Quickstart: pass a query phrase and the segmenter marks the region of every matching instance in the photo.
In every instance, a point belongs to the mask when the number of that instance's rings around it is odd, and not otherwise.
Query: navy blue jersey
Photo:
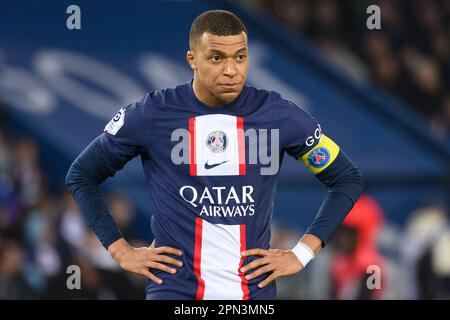
[[[268,274],[247,281],[239,270],[241,266],[252,261],[258,257],[242,258],[241,253],[244,249],[258,248],[269,249],[271,221],[279,167],[284,153],[301,160],[316,174],[324,170],[336,159],[339,149],[330,139],[325,136],[316,120],[305,110],[282,98],[278,93],[245,86],[239,96],[227,106],[210,107],[199,101],[193,93],[191,81],[178,86],[149,93],[140,101],[123,108],[106,126],[100,140],[104,155],[112,161],[126,162],[136,156],[140,155],[150,196],[154,206],[154,213],[151,218],[151,227],[157,247],[168,246],[182,249],[184,265],[173,275],[157,270],[150,270],[165,282],[159,285],[149,281],[147,285],[147,299],[272,299],[277,296],[274,282],[262,289],[256,287]],[[277,157],[269,154],[274,149]]]

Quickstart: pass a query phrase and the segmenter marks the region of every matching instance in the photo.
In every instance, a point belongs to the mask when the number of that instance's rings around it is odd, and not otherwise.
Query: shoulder
[[[125,115],[129,119],[132,121],[143,122],[147,122],[153,118],[158,112],[163,111],[174,105],[178,105],[182,104],[182,100],[186,97],[187,86],[186,83],[173,87],[158,89],[148,92],[138,100],[122,108],[115,117],[118,118]]]
[[[111,135],[123,134],[124,132],[128,132],[139,129],[144,127],[143,123],[147,122],[151,117],[152,109],[152,103],[150,97],[150,93],[146,93],[141,99],[133,102],[119,109],[119,110],[109,122],[108,122],[103,130]]]
[[[275,104],[280,101],[281,96],[278,92],[258,88],[246,85],[245,87],[247,99],[255,103],[256,104],[262,105]]]
[[[139,120],[144,121],[148,120],[152,115],[160,109],[168,105],[172,104],[183,95],[182,90],[184,85],[180,85],[175,87],[159,89],[148,92],[144,95],[138,100],[120,109],[120,110],[116,116],[117,117],[124,113],[130,118],[134,118],[138,121]]]
[[[159,108],[166,107],[172,105],[176,105],[180,104],[182,100],[186,99],[189,95],[189,91],[188,82],[171,87],[159,89],[152,91],[147,94],[147,104],[151,105],[155,108]]]
[[[287,117],[291,120],[296,121],[308,121],[313,118],[311,114],[304,107],[297,104],[292,101],[285,98],[278,92],[272,91],[272,96],[271,101],[274,108],[279,112]]]
[[[304,108],[285,98],[279,93],[275,91],[261,89],[249,86],[247,87],[248,93],[248,98],[254,101],[259,101],[267,113],[273,115],[272,120],[278,120],[286,124],[292,123],[293,124],[303,124],[313,122],[315,122],[314,117]]]

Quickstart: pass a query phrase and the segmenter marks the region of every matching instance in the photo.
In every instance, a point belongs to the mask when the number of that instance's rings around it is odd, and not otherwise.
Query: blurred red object
[[[383,279],[384,269],[384,260],[377,248],[377,236],[384,219],[382,209],[376,200],[365,193],[358,201],[342,223],[342,228],[337,232],[336,237],[337,250],[332,259],[331,271],[334,287],[335,298],[340,299],[376,299],[380,297],[384,288],[385,281],[381,281],[381,289],[372,289],[368,288],[366,282],[368,278],[372,273],[368,272],[368,266],[376,266],[381,272],[381,279]]]

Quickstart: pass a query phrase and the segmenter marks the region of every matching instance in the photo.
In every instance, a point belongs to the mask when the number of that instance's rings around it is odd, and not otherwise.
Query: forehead
[[[233,52],[239,50],[243,48],[247,49],[247,35],[243,32],[237,35],[223,36],[214,35],[207,32],[202,34],[199,40],[198,46],[201,51],[208,51],[217,50],[225,52]]]

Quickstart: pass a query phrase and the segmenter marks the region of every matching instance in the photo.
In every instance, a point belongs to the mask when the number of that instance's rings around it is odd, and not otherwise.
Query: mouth
[[[224,86],[226,88],[233,89],[238,87],[239,85],[239,83],[225,83],[221,85]]]

